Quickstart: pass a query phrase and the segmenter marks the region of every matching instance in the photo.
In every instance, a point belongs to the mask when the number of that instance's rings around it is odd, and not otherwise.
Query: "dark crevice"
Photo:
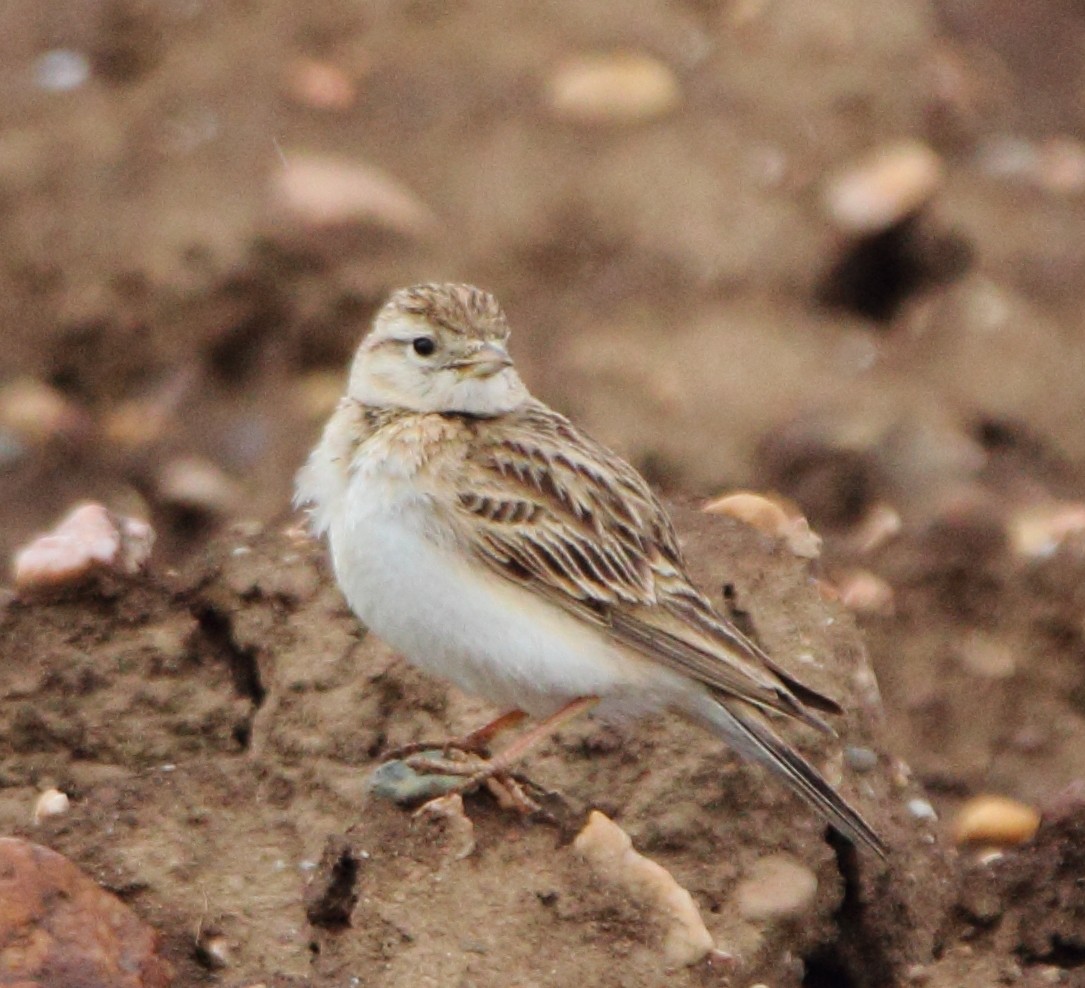
[[[264,702],[266,691],[261,679],[259,667],[254,650],[239,647],[233,637],[230,619],[214,608],[206,606],[194,612],[205,640],[215,655],[226,663],[230,671],[234,688],[239,696],[249,699],[252,703],[252,710],[249,716],[234,728],[234,738],[243,749],[247,749],[251,741],[252,717]]]
[[[1033,957],[1024,957],[1025,963],[1039,963],[1056,967],[1067,970],[1085,967],[1085,948],[1078,943],[1070,943],[1057,936],[1053,938],[1051,951],[1041,956]]]
[[[306,889],[304,898],[307,918],[312,925],[335,931],[350,925],[351,916],[360,896],[358,884],[360,860],[347,838],[341,835],[330,835],[326,841],[321,860]]]
[[[255,277],[242,275],[228,281],[219,290],[216,300],[228,311],[233,310],[233,317],[218,329],[208,348],[207,355],[208,370],[215,380],[236,389],[254,373],[260,362],[267,343],[275,339],[285,320],[283,304],[274,287]]]
[[[731,583],[725,583],[721,589],[725,612],[735,626],[745,635],[755,641],[759,639],[750,613],[741,607],[738,601],[738,595],[736,587]]]
[[[961,276],[971,264],[972,253],[967,243],[958,237],[947,235],[932,237],[922,229],[917,217],[913,216],[885,230],[870,234],[850,244],[825,276],[820,293],[821,301],[827,306],[846,309],[872,321],[883,323],[891,320],[910,297],[928,288],[951,281]]]
[[[802,984],[806,988],[857,988],[856,983],[839,961],[835,944],[828,944],[819,949],[815,953],[804,959],[805,972]]]
[[[1052,482],[1072,481],[1072,468],[1045,438],[1035,432],[1027,423],[1011,418],[983,416],[972,424],[972,434],[982,447],[990,454],[995,464],[1001,462],[1004,468],[1016,469]]]
[[[865,907],[861,892],[860,863],[859,853],[851,842],[828,827],[826,839],[833,849],[844,886],[843,899],[834,917],[837,933],[836,938],[820,945],[804,959],[804,988],[879,988],[897,983],[895,970],[882,945],[868,926]]]

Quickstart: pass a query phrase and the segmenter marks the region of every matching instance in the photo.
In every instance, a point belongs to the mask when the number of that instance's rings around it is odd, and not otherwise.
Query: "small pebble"
[[[886,503],[875,503],[852,532],[852,537],[859,552],[864,554],[874,552],[896,537],[903,530],[903,521],[896,509]]]
[[[899,143],[878,148],[832,180],[825,190],[824,200],[827,213],[841,231],[848,234],[869,235],[888,229],[920,211],[933,198],[944,182],[944,168],[940,156],[920,141],[903,141]]]
[[[180,457],[166,463],[159,472],[157,478],[157,492],[160,499],[167,504],[220,517],[232,514],[238,510],[245,501],[241,486],[210,461],[195,457]]]
[[[1008,961],[1003,964],[1000,974],[1000,980],[1004,983],[1009,984],[1016,983],[1023,976],[1023,970],[1020,965],[1013,961]]]
[[[1032,839],[1040,825],[1040,813],[1032,807],[1004,796],[984,794],[970,799],[958,811],[953,824],[954,839],[959,844],[977,844],[1001,847],[1022,844]]]
[[[110,441],[128,449],[135,450],[151,444],[161,438],[166,432],[169,422],[169,416],[154,403],[143,400],[130,400],[122,403],[105,413],[101,421],[102,434]]]
[[[1085,190],[1085,144],[1074,138],[1064,135],[1057,135],[1048,138],[1040,145],[1034,173],[1037,184],[1047,191],[1059,194],[1076,194]]]
[[[198,373],[193,367],[178,367],[164,378],[158,380],[150,390],[137,397],[130,398],[108,408],[100,418],[101,433],[109,440],[130,450],[141,449],[168,434],[184,399],[197,383]]]
[[[895,612],[893,588],[884,580],[868,570],[853,570],[837,582],[841,603],[850,610],[857,613],[890,616]]]
[[[1052,194],[1063,195],[1077,194],[1085,190],[1085,144],[1075,138],[1065,135],[1054,135],[1039,143],[1015,136],[1003,135],[991,139],[981,147],[977,157],[978,167],[995,177],[1025,182]]]
[[[977,854],[976,859],[981,865],[989,865],[1005,857],[1005,851],[999,848],[992,848],[988,847],[983,849]]]
[[[39,537],[16,554],[13,569],[16,589],[23,591],[44,590],[79,583],[97,569],[108,569],[131,575],[139,571],[148,560],[155,536],[149,525],[141,520],[113,515],[100,504],[84,504],[74,509],[49,533]]]
[[[437,226],[436,216],[416,195],[395,179],[372,166],[345,159],[308,153],[288,152],[282,167],[273,172],[274,196],[289,215],[310,229],[319,230],[357,225],[375,225],[406,236],[425,236]]]
[[[36,800],[33,812],[33,822],[38,825],[46,818],[65,814],[70,809],[70,800],[66,793],[54,788],[43,790]]]
[[[216,933],[203,933],[197,938],[196,949],[197,959],[206,967],[211,970],[223,970],[230,966],[233,959],[230,945],[225,937]]]
[[[43,442],[55,436],[74,433],[84,424],[85,417],[79,409],[55,389],[33,378],[25,377],[10,381],[0,387],[0,426],[14,438],[30,442]]]
[[[55,92],[63,92],[75,90],[87,82],[91,74],[91,65],[89,57],[84,52],[68,49],[54,49],[41,54],[34,64],[34,78],[38,87],[44,90]]]
[[[1055,554],[1063,543],[1072,538],[1085,536],[1085,503],[1053,503],[1048,505],[1032,506],[1017,513],[1010,518],[1007,525],[1007,534],[1014,551],[1020,556],[1033,559],[1047,558]]]
[[[793,919],[805,913],[814,901],[818,887],[817,877],[812,871],[797,861],[784,854],[775,854],[758,860],[737,887],[735,893],[739,913],[746,921],[759,921]]]
[[[565,64],[557,69],[548,81],[546,88],[546,99],[552,113],[560,119],[587,125],[634,123],[663,117],[677,107],[681,97],[679,82],[670,68],[656,59],[641,53],[615,53],[583,57]]]
[[[937,813],[929,801],[919,798],[913,798],[907,802],[907,809],[911,816],[920,820],[929,820],[934,821],[938,819]]]
[[[821,539],[810,527],[806,519],[795,505],[783,498],[763,495],[748,491],[738,491],[715,499],[704,505],[702,510],[708,513],[721,514],[740,521],[771,537],[783,540],[793,554],[805,558],[818,558],[821,550]]]
[[[587,823],[572,843],[574,850],[583,857],[597,877],[622,889],[633,899],[656,914],[664,927],[664,960],[670,966],[678,967],[696,964],[705,958],[713,948],[713,941],[689,892],[678,884],[670,873],[657,863],[643,856],[633,849],[630,837],[616,824],[599,811],[592,811]]]
[[[355,81],[346,71],[331,63],[307,57],[298,57],[287,67],[285,84],[287,94],[300,105],[319,110],[340,112],[350,109],[356,102],[358,93]]]
[[[112,988],[168,988],[175,983],[172,967],[160,954],[161,936],[114,895],[106,891],[70,861],[51,849],[14,838],[0,838],[0,983],[9,988],[69,988],[101,986]]]
[[[458,793],[448,795],[428,800],[418,811],[420,815],[439,821],[445,829],[451,844],[450,852],[453,860],[461,860],[467,858],[474,852],[476,845],[474,833],[474,825],[465,813],[462,796]]]
[[[1007,644],[991,636],[978,632],[971,632],[956,650],[957,657],[963,667],[972,674],[989,679],[1004,679],[1012,676],[1016,670],[1016,661],[1013,649]]]
[[[874,770],[878,764],[878,756],[876,752],[869,748],[854,746],[845,746],[844,751],[844,759],[849,768],[856,772],[865,773]]]
[[[423,774],[414,770],[403,759],[394,759],[381,763],[370,775],[366,784],[367,790],[374,795],[404,806],[414,806],[448,794],[463,782],[463,776],[449,775]],[[443,758],[442,751],[433,750],[419,753],[420,757]]]

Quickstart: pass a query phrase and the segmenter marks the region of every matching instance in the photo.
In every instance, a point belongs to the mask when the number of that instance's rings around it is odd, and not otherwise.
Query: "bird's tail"
[[[764,766],[782,779],[790,789],[822,816],[840,833],[854,843],[863,844],[884,860],[887,855],[886,845],[866,821],[823,777],[816,769],[771,730],[759,714],[738,703],[722,702],[706,693],[683,712],[692,720],[721,738],[742,755]]]

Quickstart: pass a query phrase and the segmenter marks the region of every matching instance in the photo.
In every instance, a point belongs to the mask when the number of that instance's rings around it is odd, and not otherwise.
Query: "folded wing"
[[[477,423],[455,503],[462,533],[480,560],[500,575],[545,596],[563,608],[593,622],[620,643],[707,686],[722,695],[793,716],[824,730],[830,730],[808,707],[839,713],[838,704],[792,678],[714,608],[689,580],[673,528],[661,504],[638,473],[623,460],[582,434],[562,416],[535,402],[519,413],[519,419]]]

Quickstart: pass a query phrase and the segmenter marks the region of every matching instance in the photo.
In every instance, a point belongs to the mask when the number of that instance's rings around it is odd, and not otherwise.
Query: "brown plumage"
[[[773,732],[763,714],[782,714],[829,732],[819,713],[839,713],[839,705],[793,678],[718,611],[690,580],[670,519],[647,483],[630,465],[528,394],[506,357],[507,320],[493,297],[470,286],[424,285],[398,292],[387,302],[355,359],[350,389],[299,481],[299,499],[316,503],[316,528],[329,533],[340,582],[359,615],[419,663],[485,695],[516,700],[514,685],[530,674],[531,696],[553,694],[555,705],[576,698],[574,682],[584,682],[583,691],[644,690],[644,683],[658,680],[661,702],[721,736],[738,750],[774,771],[838,829],[884,856],[884,845],[863,818],[796,752]],[[400,614],[391,584],[398,566],[411,571],[402,592],[441,603],[447,626],[431,629],[424,618]],[[514,624],[520,611],[534,633],[523,647],[537,649],[522,661],[487,642],[493,627]],[[389,551],[384,536],[406,524],[414,528],[394,538],[416,549]],[[446,585],[443,568],[462,572],[463,592]],[[385,513],[385,501],[402,505]]]

